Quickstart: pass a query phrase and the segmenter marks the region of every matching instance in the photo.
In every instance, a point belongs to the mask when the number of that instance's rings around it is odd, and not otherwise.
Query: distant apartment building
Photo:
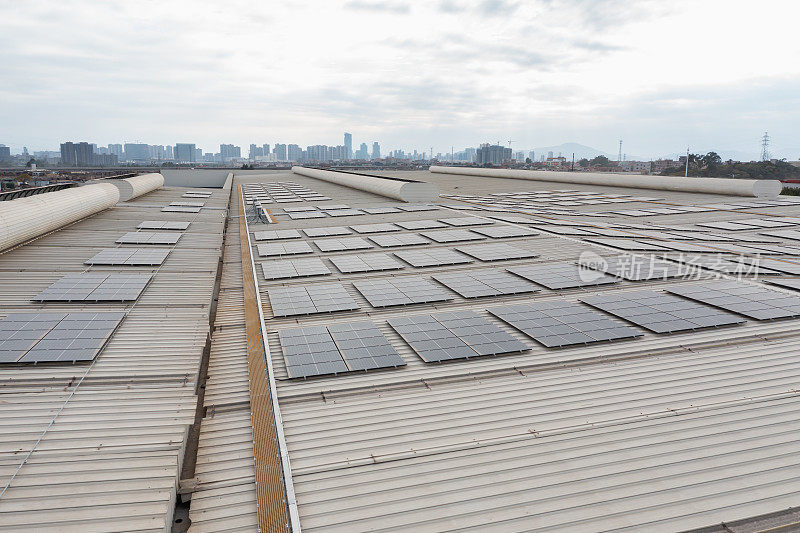
[[[378,142],[373,142],[372,153],[371,155],[372,159],[380,159],[381,155],[380,146]]]
[[[352,134],[345,132],[344,135],[344,142],[345,154],[343,159],[352,159],[353,155],[352,144]]]
[[[292,162],[297,161],[303,159],[303,150],[296,144],[289,144],[287,147],[287,160]]]
[[[0,161],[6,161],[11,159],[10,147],[4,145],[0,145]]]
[[[109,144],[107,148],[109,154],[115,155],[119,158],[122,159],[124,155],[124,150],[122,144]]]
[[[128,161],[146,161],[150,159],[150,149],[149,145],[140,143],[124,143],[124,158]]]
[[[356,159],[360,159],[364,160],[369,159],[369,155],[368,148],[366,144],[367,143],[361,143],[359,150],[358,149],[354,155],[355,160]]]
[[[276,143],[274,147],[273,152],[277,161],[287,161],[287,148],[286,144],[280,144]]]
[[[254,144],[250,144],[248,154],[248,159],[254,162],[258,158],[264,156],[264,152],[263,148]]]
[[[241,148],[232,144],[220,144],[220,155],[222,162],[227,162],[232,160],[241,158]]]
[[[619,169],[625,172],[649,172],[651,168],[651,162],[647,161],[622,161],[618,162]]]
[[[655,174],[659,174],[663,171],[670,168],[674,168],[680,165],[679,161],[668,159],[658,159],[651,162],[651,172]]]
[[[177,143],[174,148],[174,159],[179,162],[196,162],[196,148],[195,144],[185,143]]]
[[[476,163],[481,164],[486,164],[499,165],[506,161],[510,160],[512,156],[512,152],[511,148],[507,148],[499,145],[491,145],[487,143],[483,143],[476,151]]]
[[[306,159],[309,161],[325,161],[329,160],[329,153],[328,146],[324,145],[313,145],[307,147],[306,152]]]
[[[66,142],[60,144],[61,164],[64,166],[81,167],[98,166],[113,166],[117,164],[118,160],[117,156],[108,154],[104,155],[94,153],[94,145],[86,142],[80,142],[76,143],[70,142]]]

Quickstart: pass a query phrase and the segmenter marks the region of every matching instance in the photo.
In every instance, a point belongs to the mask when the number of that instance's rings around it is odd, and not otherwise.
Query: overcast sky
[[[245,147],[252,143],[342,144],[342,131],[352,131],[355,143],[379,141],[385,150],[394,148],[445,151],[499,140],[518,149],[577,142],[615,154],[622,138],[625,153],[653,157],[684,151],[728,150],[757,158],[762,132],[770,131],[774,156],[800,159],[800,3],[795,0],[626,0],[420,0],[176,1],[0,0],[0,142],[16,149],[56,149],[61,141],[174,143],[193,142],[207,151],[218,151],[220,141]]]

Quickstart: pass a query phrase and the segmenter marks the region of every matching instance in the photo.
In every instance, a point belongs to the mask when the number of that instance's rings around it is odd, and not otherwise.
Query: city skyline
[[[628,153],[651,158],[684,151],[734,150],[758,158],[760,136],[769,130],[775,157],[800,158],[800,110],[796,95],[800,93],[800,46],[792,27],[800,14],[798,4],[766,0],[756,10],[747,4],[710,0],[699,4],[681,0],[667,4],[644,0],[620,4],[604,0],[461,1],[345,0],[314,4],[289,0],[281,6],[298,24],[287,24],[271,4],[232,3],[202,11],[180,2],[149,4],[145,11],[130,3],[76,1],[64,6],[49,2],[6,3],[7,16],[0,25],[7,58],[0,107],[0,122],[7,126],[3,142],[14,149],[49,150],[65,139],[143,139],[163,145],[187,138],[206,149],[223,141],[244,147],[255,139],[339,139],[342,131],[354,132],[354,146],[380,138],[382,145],[406,150],[434,146],[434,152],[489,142],[514,140],[513,148],[576,142],[615,154],[617,139],[625,139]]]

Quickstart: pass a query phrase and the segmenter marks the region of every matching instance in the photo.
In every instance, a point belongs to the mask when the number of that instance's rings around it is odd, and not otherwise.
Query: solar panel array
[[[489,244],[483,244],[458,247],[458,251],[471,256],[482,261],[494,261],[533,258],[539,255],[530,251],[503,243],[491,243]]]
[[[349,229],[341,226],[333,226],[335,227],[315,228],[307,228],[302,230],[306,235],[308,237],[312,238],[334,236],[348,235],[353,233]]]
[[[285,230],[267,230],[254,232],[254,237],[256,241],[271,240],[279,240],[300,238],[301,236],[297,230],[293,229],[287,229]]]
[[[402,212],[401,209],[394,207],[390,207],[385,207],[365,208],[361,208],[363,211],[369,214],[384,214],[397,213]]]
[[[767,320],[800,316],[800,297],[774,290],[761,286],[735,281],[714,281],[705,283],[695,283],[683,285],[671,286],[665,290],[671,293],[758,320]]]
[[[85,264],[91,265],[150,266],[162,264],[171,251],[167,249],[150,249],[128,248],[111,248],[104,249],[91,258],[85,261]]]
[[[372,254],[352,255],[344,255],[333,257],[330,260],[341,273],[354,273],[404,269],[403,265],[396,261],[386,254],[378,253],[370,253]]]
[[[140,231],[136,232],[129,232],[123,235],[116,240],[116,243],[121,244],[141,244],[164,245],[172,245],[177,243],[181,236],[181,234],[158,232],[151,232]]]
[[[352,225],[349,227],[357,233],[364,234],[399,231],[402,228],[390,223],[377,223],[373,224]]]
[[[667,260],[653,256],[646,258],[630,255],[603,258],[603,262],[589,261],[580,261],[579,265],[605,272],[610,275],[633,281],[640,281],[672,278],[686,275],[686,269]]]
[[[397,247],[418,245],[429,244],[430,241],[416,234],[399,234],[395,235],[375,235],[368,238],[377,245],[383,248],[392,247]]]
[[[178,221],[143,221],[138,225],[138,229],[165,230],[186,230],[190,226],[190,222]]]
[[[456,359],[466,359],[474,357],[526,351],[529,347],[485,318],[472,311],[458,311],[431,315],[423,315],[388,319],[389,324],[425,362],[438,362]]]
[[[357,281],[352,284],[373,307],[383,307],[452,300],[451,296],[421,277],[417,276]]]
[[[433,229],[444,228],[448,226],[442,223],[435,220],[417,220],[415,221],[405,221],[395,222],[395,224],[407,230],[416,230]]]
[[[550,301],[533,304],[520,304],[489,308],[490,313],[547,347],[557,347],[606,341],[628,339],[641,336],[640,332],[618,321],[575,303],[564,301]]]
[[[440,209],[437,207],[432,205],[426,204],[403,204],[398,206],[398,209],[409,212],[434,211]]]
[[[312,253],[313,249],[305,242],[288,242],[284,243],[280,243],[258,244],[256,245],[259,256],[266,257],[276,256],[297,255],[301,254]]]
[[[496,226],[480,227],[472,229],[471,231],[478,233],[487,237],[496,238],[507,238],[526,237],[539,235],[539,232],[534,231],[527,228],[523,228],[515,226],[498,225]]]
[[[306,258],[300,259],[270,261],[261,263],[262,270],[265,279],[270,280],[317,276],[331,274],[331,272],[319,258]]]
[[[169,206],[174,206],[181,207],[203,207],[205,204],[205,202],[195,201],[174,201],[169,204]]]
[[[768,283],[776,285],[781,287],[800,291],[800,279],[794,278],[783,278],[779,279],[766,280]]]
[[[743,319],[733,314],[688,300],[668,293],[645,290],[632,292],[613,293],[581,298],[582,302],[657,333],[665,333],[731,325],[745,323]]]
[[[472,259],[455,251],[447,249],[433,249],[429,250],[407,250],[394,252],[395,256],[415,267],[427,267],[471,263]]]
[[[450,218],[439,219],[439,221],[448,225],[462,227],[467,226],[486,225],[490,225],[494,223],[493,221],[476,217],[456,217]]]
[[[279,338],[287,369],[290,378],[304,378],[314,376],[336,374],[354,371],[403,366],[406,364],[372,322],[361,321],[334,325],[287,329],[279,331]]]
[[[358,237],[349,237],[349,238],[317,240],[313,241],[316,246],[323,252],[331,252],[352,250],[369,249],[374,247],[371,244],[362,238]]]
[[[166,206],[161,209],[162,212],[170,212],[191,213],[199,213],[202,208],[198,207],[172,206]]]
[[[471,241],[485,239],[485,237],[468,230],[444,230],[440,231],[431,231],[421,232],[421,235],[438,243],[445,243]]]
[[[261,183],[248,183],[242,185],[242,191],[246,202],[251,203],[255,201],[268,204],[273,202],[278,203],[290,203],[304,201],[319,201],[330,200],[330,198],[319,193],[309,188],[293,182],[265,182]]]
[[[343,286],[337,283],[325,283],[323,284],[314,284],[303,287],[285,287],[269,289],[268,294],[274,316],[288,316],[314,314],[358,309],[359,307]]]
[[[431,277],[437,281],[465,298],[472,298],[536,292],[540,290],[535,285],[526,280],[499,270],[478,270],[480,271],[456,272],[451,272],[435,274]]]
[[[125,301],[135,301],[140,295],[153,276],[148,274],[142,275],[99,273],[73,273],[63,277],[35,296],[32,300],[43,302],[47,301],[70,302],[75,301],[94,302]]]
[[[549,263],[547,264],[515,266],[507,267],[508,271],[519,276],[553,290],[611,284],[620,282],[617,278],[609,276],[599,271],[590,269],[571,263]]]
[[[96,313],[92,312],[78,312],[76,313],[13,313],[0,320],[0,363],[30,363],[91,361],[97,356],[126,314],[119,312]]]

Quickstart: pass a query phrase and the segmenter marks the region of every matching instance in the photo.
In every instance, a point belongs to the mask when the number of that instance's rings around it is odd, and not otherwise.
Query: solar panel
[[[190,226],[190,222],[168,221],[143,221],[138,225],[138,229],[146,229],[175,230],[186,230]]]
[[[137,232],[130,232],[126,233],[117,239],[115,243],[122,244],[141,244],[164,245],[171,245],[177,243],[182,234],[155,232],[151,232],[139,231]]]
[[[777,237],[792,240],[800,240],[800,231],[793,229],[789,229],[785,230],[780,230],[761,234],[772,237]]]
[[[377,207],[373,208],[362,208],[363,211],[369,214],[382,214],[397,213],[402,211],[397,208],[393,207]]]
[[[737,220],[736,223],[741,224],[752,226],[760,228],[775,228],[786,227],[791,226],[797,224],[796,223],[783,220],[769,218],[767,219],[751,218],[753,219],[749,219]]]
[[[575,303],[560,300],[533,304],[520,304],[490,308],[489,312],[546,347],[556,347],[633,338],[643,335],[640,332],[618,321]]]
[[[306,234],[306,236],[311,238],[333,236],[348,235],[353,233],[349,229],[341,226],[334,226],[336,227],[314,228],[309,228],[301,230]]]
[[[373,248],[371,244],[362,238],[358,237],[351,237],[349,238],[318,240],[313,241],[316,246],[323,252],[329,252],[366,249]]]
[[[332,217],[356,216],[365,214],[364,212],[357,209],[340,209],[336,210],[325,210],[325,213]]]
[[[494,223],[494,221],[480,218],[476,217],[456,217],[454,218],[449,218],[439,219],[439,221],[448,225],[460,227],[467,226],[486,225],[490,225]]]
[[[316,208],[313,206],[302,206],[298,207],[286,207],[282,209],[286,213],[304,212],[309,211],[316,211]]]
[[[744,320],[733,314],[687,300],[671,294],[647,290],[641,291],[606,294],[581,298],[582,302],[609,313],[656,333],[668,333],[745,323]]]
[[[434,274],[432,278],[465,298],[472,298],[492,296],[535,292],[540,291],[534,284],[502,271],[496,270],[476,270],[478,271],[444,273]]]
[[[100,352],[125,315],[119,312],[111,313],[77,312],[79,313],[12,313],[0,321],[0,363],[29,363],[91,361]]]
[[[535,236],[540,233],[527,228],[523,228],[514,226],[499,225],[497,226],[481,227],[472,229],[471,231],[493,238],[509,238]]]
[[[704,269],[742,277],[752,277],[767,274],[776,274],[776,272],[753,263],[747,263],[723,258],[720,254],[712,255],[681,255],[673,260],[681,263],[685,272],[684,277],[690,278],[699,276],[699,269]]]
[[[546,225],[539,228],[547,232],[554,233],[560,235],[570,235],[579,236],[594,235],[586,230],[578,227],[570,226]]]
[[[553,290],[618,283],[619,279],[607,275],[601,272],[570,263],[551,263],[547,264],[530,265],[507,267],[508,271],[521,277]]]
[[[167,206],[161,209],[162,212],[169,212],[192,213],[199,213],[201,209],[200,207],[191,207],[171,206]]]
[[[293,220],[297,220],[317,218],[325,218],[326,214],[322,212],[316,211],[305,211],[307,212],[288,213],[289,218]]]
[[[400,205],[397,208],[403,211],[410,212],[431,211],[438,210],[438,207],[432,205],[422,204],[406,204]]]
[[[451,300],[451,296],[421,277],[413,276],[387,279],[355,281],[354,286],[373,307],[382,307]]]
[[[372,322],[366,321],[331,324],[328,329],[348,368],[352,371],[363,371],[382,368],[391,368],[407,365],[381,332]]]
[[[489,244],[484,244],[459,247],[455,249],[482,261],[491,261],[508,260],[537,257],[538,255],[528,250],[501,243],[493,243]]]
[[[341,273],[354,273],[376,271],[394,270],[403,269],[404,266],[387,255],[382,253],[370,253],[372,254],[352,255],[344,255],[333,257],[330,260]]]
[[[313,284],[301,287],[285,287],[270,289],[268,293],[274,316],[284,316],[303,315],[356,309],[360,308],[341,284],[333,283],[322,283],[320,284]]]
[[[311,326],[307,327],[280,330],[278,334],[289,377],[294,378],[303,378],[312,376],[343,373],[349,371],[333,339],[325,326]]]
[[[412,230],[435,229],[447,227],[447,225],[437,221],[433,220],[418,220],[416,221],[409,221],[395,222],[395,224],[407,230]]]
[[[321,210],[339,210],[350,209],[350,206],[345,204],[332,204],[328,205],[316,205],[315,207]]]
[[[646,258],[630,255],[623,255],[615,257],[604,257],[601,261],[595,260],[588,261],[580,260],[579,265],[604,272],[610,275],[633,281],[639,281],[659,279],[666,279],[685,275],[686,271],[668,260],[652,256]]]
[[[332,273],[320,258],[305,258],[303,259],[281,260],[265,262],[261,263],[262,269],[265,279],[270,280],[327,275]]]
[[[77,273],[66,275],[33,298],[34,301],[58,301],[62,302],[81,301],[93,302],[106,301],[133,301],[137,299],[151,279],[151,275],[140,275],[97,273]]]
[[[786,288],[800,291],[800,279],[796,278],[779,278],[781,279],[764,280],[768,283]]]
[[[108,265],[149,266],[162,264],[171,251],[167,249],[149,249],[127,248],[111,248],[109,249],[104,249],[91,258],[85,261],[84,264],[93,265]]]
[[[735,259],[747,265],[756,265],[760,268],[765,268],[775,272],[787,274],[800,275],[800,263],[794,262],[781,258],[782,259],[762,258],[764,257],[752,258],[739,257]]]
[[[511,215],[489,215],[490,218],[511,223],[520,224],[528,224],[533,223],[538,221],[535,219]]]
[[[313,249],[305,242],[288,242],[284,243],[257,244],[257,249],[259,256],[266,257],[292,255],[304,254],[313,252]]]
[[[174,201],[169,204],[169,206],[188,207],[203,207],[205,204],[205,202],[193,201]]]
[[[752,318],[758,320],[767,320],[800,316],[800,297],[795,296],[752,284],[735,281],[711,281],[713,282],[694,283],[669,287],[668,292]]]
[[[395,256],[415,267],[423,267],[462,264],[474,262],[471,258],[452,250],[446,249],[433,249],[431,250],[411,250],[394,252]]]
[[[376,224],[351,225],[350,228],[357,233],[364,234],[399,231],[402,228],[390,223],[378,223]]]
[[[447,360],[464,359],[481,356],[527,351],[529,347],[495,325],[485,318],[471,311],[454,312],[395,318],[388,320],[389,324],[425,362],[439,362]]]
[[[636,241],[628,239],[600,238],[585,238],[586,241],[624,250],[635,251],[665,251],[670,250],[659,244],[640,241]]]
[[[400,234],[398,235],[378,235],[369,237],[369,239],[377,245],[383,248],[429,244],[429,241],[416,234]]]
[[[485,236],[479,235],[469,230],[444,230],[440,231],[431,231],[421,232],[421,235],[438,243],[464,242],[469,241],[482,240],[486,238]]]
[[[254,232],[255,240],[259,241],[266,240],[274,240],[293,239],[302,237],[296,229],[287,229],[285,230],[270,230]]]
[[[738,231],[741,230],[749,230],[754,229],[754,226],[749,225],[745,224],[740,224],[736,222],[719,221],[717,222],[700,222],[695,224],[698,226],[705,227],[722,230]]]

